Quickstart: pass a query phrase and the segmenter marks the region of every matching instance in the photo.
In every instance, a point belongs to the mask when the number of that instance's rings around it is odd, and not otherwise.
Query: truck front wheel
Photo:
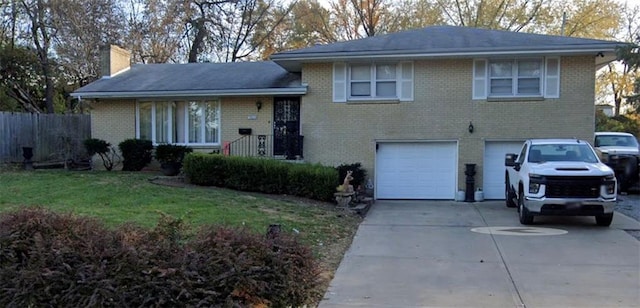
[[[609,213],[611,214],[604,214],[595,216],[596,222],[598,226],[609,227],[612,222],[613,217],[613,213]]]
[[[509,208],[513,208],[517,206],[513,200],[514,195],[510,188],[510,183],[508,173],[505,177],[505,196],[506,206]]]
[[[524,205],[524,196],[522,192],[523,191],[520,191],[518,197],[518,201],[519,217],[520,223],[525,225],[529,225],[533,223],[534,217]]]

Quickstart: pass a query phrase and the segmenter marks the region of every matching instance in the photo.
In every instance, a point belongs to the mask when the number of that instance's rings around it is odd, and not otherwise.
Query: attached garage
[[[504,199],[505,179],[505,172],[504,159],[506,153],[519,153],[523,144],[524,140],[520,141],[489,141],[485,142],[484,158],[483,165],[483,181],[484,199]]]
[[[392,142],[378,143],[376,154],[376,199],[455,199],[458,151],[457,141],[439,141],[437,142]]]

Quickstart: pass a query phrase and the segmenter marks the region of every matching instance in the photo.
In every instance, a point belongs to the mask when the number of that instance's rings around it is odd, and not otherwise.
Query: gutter
[[[534,49],[528,50],[497,51],[465,52],[417,52],[403,51],[375,52],[369,51],[347,52],[314,53],[300,54],[296,55],[288,54],[272,55],[271,60],[275,62],[312,61],[322,61],[342,59],[359,59],[392,58],[442,58],[475,57],[502,56],[525,55],[558,55],[569,54],[573,55],[588,54],[596,55],[601,52],[612,52],[616,50],[608,46],[608,48],[576,49],[566,49],[538,50]]]
[[[182,97],[217,97],[250,96],[264,96],[287,95],[303,95],[307,94],[307,86],[300,86],[302,87],[262,89],[236,89],[214,90],[190,90],[168,91],[118,91],[74,92],[70,94],[72,97],[81,98],[121,98],[125,99],[130,98],[156,98],[161,97],[165,98]]]

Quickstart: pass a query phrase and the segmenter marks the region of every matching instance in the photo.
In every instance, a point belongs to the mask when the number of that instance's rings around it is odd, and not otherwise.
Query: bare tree
[[[109,43],[122,43],[122,29],[124,25],[124,17],[115,0],[95,0],[91,1],[75,0],[56,0],[51,8],[54,15],[53,24],[57,30],[54,47],[58,63],[67,77],[66,81],[78,86],[83,86],[99,77],[100,70],[99,47]]]
[[[25,13],[28,18],[32,43],[34,44],[36,53],[40,62],[40,66],[44,78],[45,86],[45,104],[47,113],[54,113],[54,87],[52,67],[50,62],[49,53],[51,49],[52,38],[56,35],[57,29],[53,26],[51,16],[52,18],[51,10],[49,4],[46,0],[20,0],[20,4]]]
[[[128,47],[132,52],[132,61],[140,63],[155,63],[178,62],[182,59],[181,46],[185,30],[184,21],[189,10],[190,4],[188,1],[178,0],[129,0],[124,11],[127,12],[126,23],[127,35],[124,39]]]

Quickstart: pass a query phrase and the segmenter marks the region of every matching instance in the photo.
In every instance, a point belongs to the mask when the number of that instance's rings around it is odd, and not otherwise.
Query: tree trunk
[[[192,24],[196,32],[191,48],[189,52],[188,63],[194,63],[198,62],[199,49],[200,50],[207,32],[206,31],[204,19],[202,18],[192,22]]]

